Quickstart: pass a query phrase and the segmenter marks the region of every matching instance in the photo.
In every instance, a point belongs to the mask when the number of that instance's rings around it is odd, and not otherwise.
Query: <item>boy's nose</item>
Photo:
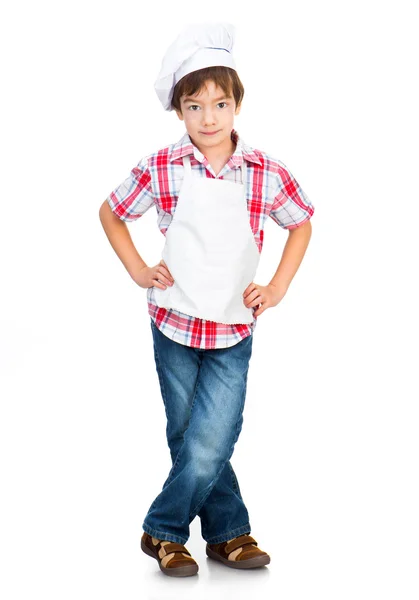
[[[203,124],[207,126],[210,126],[214,124],[215,122],[215,118],[213,114],[211,113],[205,113],[203,119]]]

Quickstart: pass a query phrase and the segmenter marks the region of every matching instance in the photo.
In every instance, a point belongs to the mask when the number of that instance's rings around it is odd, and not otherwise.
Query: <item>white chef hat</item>
[[[174,87],[181,78],[194,71],[211,66],[224,66],[236,69],[232,53],[235,35],[235,27],[229,23],[219,22],[217,23],[205,23],[188,25],[168,48],[162,62],[161,70],[154,85],[158,97],[166,111],[172,111],[171,104]]]

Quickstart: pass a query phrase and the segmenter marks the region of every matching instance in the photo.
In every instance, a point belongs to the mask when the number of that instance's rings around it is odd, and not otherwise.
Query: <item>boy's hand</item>
[[[283,288],[275,286],[271,283],[266,286],[262,286],[253,282],[246,288],[243,294],[243,301],[246,307],[251,308],[257,306],[258,308],[253,312],[253,316],[257,317],[268,308],[275,306],[279,303],[286,294],[287,288]]]
[[[161,289],[166,289],[169,284],[169,286],[173,285],[174,280],[164,261],[162,259],[158,264],[152,267],[145,266],[140,269],[132,278],[140,287],[144,288],[157,287]]]

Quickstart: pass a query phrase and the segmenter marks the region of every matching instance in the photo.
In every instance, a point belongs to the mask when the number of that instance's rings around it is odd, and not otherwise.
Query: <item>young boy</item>
[[[111,244],[132,278],[140,287],[146,288],[156,367],[167,418],[166,434],[173,464],[161,491],[153,501],[144,520],[141,544],[143,551],[157,560],[161,570],[172,577],[197,574],[198,566],[184,545],[189,537],[189,524],[199,514],[207,555],[229,567],[244,569],[269,564],[270,558],[250,535],[249,516],[230,460],[242,426],[248,369],[256,320],[267,308],[276,306],[284,296],[302,260],[311,236],[310,219],[315,209],[283,162],[245,144],[233,127],[235,115],[239,114],[244,92],[232,55],[234,28],[225,23],[188,26],[168,49],[154,88],[165,110],[175,110],[187,130],[180,140],[141,159],[128,178],[111,193],[100,209],[100,219]],[[134,247],[125,223],[139,219],[154,203],[158,213],[158,226],[166,238],[162,260],[155,266],[148,267]],[[277,272],[266,286],[253,282],[263,244],[263,226],[267,215],[290,233]]]

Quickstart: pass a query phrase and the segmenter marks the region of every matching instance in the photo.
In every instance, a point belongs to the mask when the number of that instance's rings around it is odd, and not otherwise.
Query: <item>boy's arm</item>
[[[311,237],[312,229],[311,221],[309,220],[304,224],[289,231],[289,235],[283,251],[282,257],[275,274],[271,280],[270,284],[282,290],[287,290],[302,261]]]
[[[275,274],[267,286],[261,286],[252,281],[243,293],[243,301],[246,307],[250,308],[254,308],[253,316],[256,317],[263,313],[267,308],[277,305],[285,295],[292,280],[300,265],[303,258],[311,236],[312,227],[310,220],[300,226],[289,230],[289,235],[283,251],[281,260]]]
[[[101,206],[99,212],[100,221],[111,245],[133,280],[135,280],[140,270],[147,266],[135,247],[128,229],[127,224],[116,216],[112,211],[106,199]]]

